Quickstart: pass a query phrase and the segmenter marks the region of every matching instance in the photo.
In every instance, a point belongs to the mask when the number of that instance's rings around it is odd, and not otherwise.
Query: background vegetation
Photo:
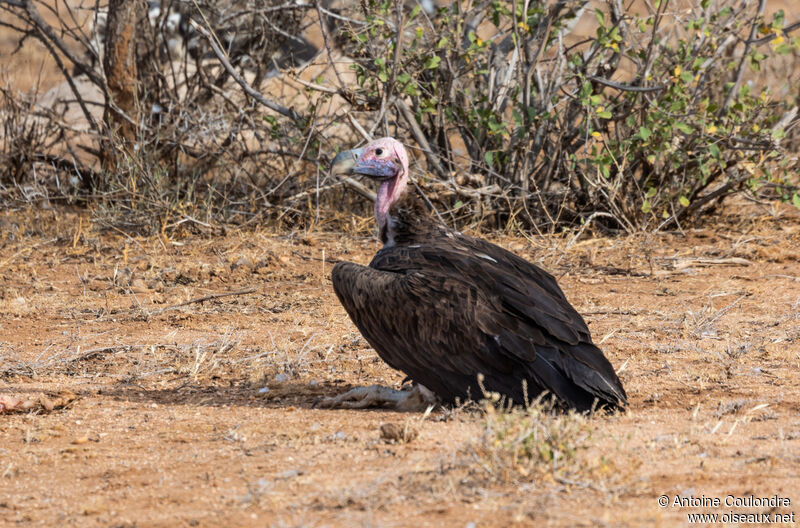
[[[369,215],[371,190],[354,180],[330,181],[325,167],[337,150],[374,136],[393,135],[407,142],[413,153],[416,182],[437,213],[450,224],[529,230],[550,230],[590,223],[609,230],[673,229],[719,210],[724,199],[741,191],[757,199],[782,199],[800,205],[797,156],[800,40],[791,33],[800,26],[781,11],[766,13],[766,1],[709,0],[652,2],[512,1],[417,3],[364,1],[358,4],[229,1],[91,2],[77,8],[61,2],[3,1],[4,26],[20,40],[37,39],[53,57],[64,75],[62,104],[46,106],[37,92],[22,94],[8,86],[0,92],[0,198],[7,206],[42,199],[89,206],[102,224],[133,231],[206,230],[221,224],[264,222],[296,226]],[[81,127],[66,118],[69,111],[80,113]]]

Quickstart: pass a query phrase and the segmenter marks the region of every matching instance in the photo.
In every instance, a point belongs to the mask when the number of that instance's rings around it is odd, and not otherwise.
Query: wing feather
[[[430,244],[415,246],[395,246],[382,249],[368,267],[350,263],[339,263],[334,267],[332,277],[336,294],[361,333],[387,363],[435,392],[445,400],[481,396],[476,374],[484,374],[486,389],[501,392],[518,402],[522,400],[522,379],[526,380],[529,395],[533,396],[544,390],[550,391],[567,404],[583,410],[590,408],[595,397],[613,406],[626,402],[625,392],[610,363],[592,343],[588,328],[582,318],[569,303],[551,275],[523,259],[488,242],[459,235],[435,240]]]

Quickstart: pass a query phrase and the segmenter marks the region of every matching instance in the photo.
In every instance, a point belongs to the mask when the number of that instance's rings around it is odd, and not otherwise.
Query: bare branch
[[[246,80],[240,75],[231,64],[226,54],[219,45],[215,36],[208,30],[192,19],[191,25],[208,40],[214,52],[226,70],[246,92],[264,106],[296,122],[301,122],[305,118],[292,109],[285,107],[266,98],[254,88],[248,84]]]
[[[395,99],[394,103],[407,122],[415,139],[423,151],[428,161],[440,176],[449,180],[449,174],[442,166],[439,161],[418,124],[414,116],[402,100]]]
[[[648,86],[650,87],[633,86],[619,83],[606,79],[594,76],[587,76],[587,79],[600,84],[623,91],[634,92],[655,92],[664,90],[666,87],[662,85]]]

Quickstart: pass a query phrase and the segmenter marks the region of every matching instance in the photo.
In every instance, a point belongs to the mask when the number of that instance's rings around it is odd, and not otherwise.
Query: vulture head
[[[408,181],[408,156],[406,150],[400,142],[390,137],[375,140],[360,148],[340,152],[334,159],[331,166],[331,176],[343,174],[352,175],[356,174],[366,176],[380,182],[375,205],[375,212],[379,230],[385,226],[390,206],[402,195]]]

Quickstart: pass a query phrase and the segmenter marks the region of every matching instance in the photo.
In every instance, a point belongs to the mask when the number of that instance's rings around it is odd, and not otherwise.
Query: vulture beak
[[[388,160],[368,159],[370,160],[360,160],[365,148],[359,148],[341,152],[333,159],[330,170],[330,176],[359,174],[364,175],[377,180],[384,180],[392,178],[396,176],[398,171],[398,165]]]

